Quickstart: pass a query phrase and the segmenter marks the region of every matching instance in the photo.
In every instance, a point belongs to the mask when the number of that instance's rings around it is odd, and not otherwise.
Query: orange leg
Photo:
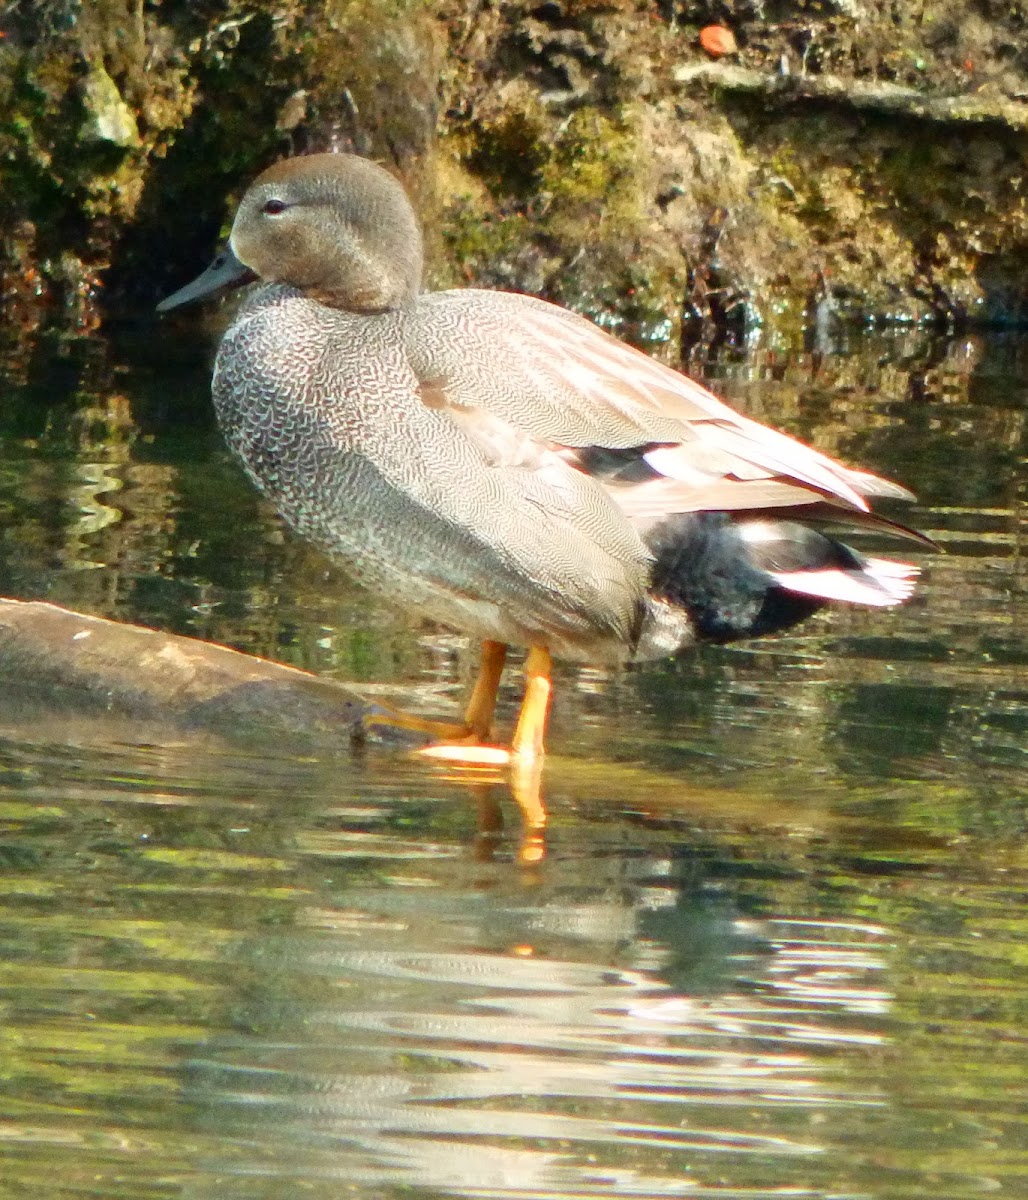
[[[368,716],[364,722],[371,726],[385,726],[426,734],[448,742],[474,744],[488,739],[495,709],[496,697],[506,655],[506,645],[486,640],[482,645],[482,657],[479,672],[468,703],[462,723],[442,721],[386,707],[386,711]]]
[[[543,834],[548,819],[541,793],[542,770],[546,731],[552,695],[552,659],[546,647],[532,646],[524,667],[525,689],[522,704],[511,747],[510,784],[512,794],[522,814],[523,835],[519,859],[523,866],[540,861],[545,853]]]
[[[507,646],[499,642],[487,640],[482,643],[482,650],[479,671],[465,711],[464,723],[470,733],[481,742],[487,740],[490,734],[495,710],[498,690],[507,653]]]
[[[511,747],[512,756],[518,760],[531,761],[541,758],[544,753],[544,741],[550,706],[552,689],[551,673],[552,661],[548,650],[541,646],[532,646],[525,664],[524,671],[526,683],[522,704]]]
[[[469,731],[466,726],[462,724],[423,717],[386,706],[382,706],[386,711],[373,713],[365,716],[363,722],[365,726],[370,728],[383,727],[398,729],[427,734],[433,737],[454,740],[466,737]]]
[[[500,643],[488,642],[483,645],[483,665],[468,707],[468,732],[456,743],[442,743],[426,747],[418,752],[424,756],[472,765],[489,765],[502,766],[513,760],[529,764],[544,755],[544,739],[551,697],[551,658],[548,650],[540,646],[532,646],[525,664],[525,690],[519,717],[509,752],[498,747],[482,745],[481,741],[487,734],[495,704],[495,696],[506,648]]]
[[[522,814],[523,838],[518,860],[527,865],[540,861],[545,853],[543,834],[547,819],[541,793],[542,762],[545,751],[544,742],[552,691],[552,661],[548,650],[540,646],[531,647],[524,667],[525,691],[510,751],[494,746],[476,744],[476,738],[486,738],[491,724],[498,685],[507,649],[501,643],[487,642],[483,644],[482,666],[466,712],[466,724],[472,732],[461,744],[438,744],[424,748],[419,754],[465,766],[509,766],[511,792]]]

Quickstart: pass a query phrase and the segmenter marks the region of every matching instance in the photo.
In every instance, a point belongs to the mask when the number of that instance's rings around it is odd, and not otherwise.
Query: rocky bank
[[[285,154],[337,147],[373,156],[396,169],[415,193],[429,229],[432,283],[520,288],[558,300],[674,357],[682,340],[713,329],[771,326],[787,335],[836,321],[916,321],[948,326],[1024,322],[1028,314],[1028,3],[981,0],[722,0],[716,3],[436,0],[267,0],[15,0],[0,14],[0,281],[8,340],[49,325],[88,330],[104,321],[148,318],[155,299],[194,273],[212,253],[242,186],[257,170]],[[735,51],[713,55],[700,45],[699,31],[713,23],[732,32]]]

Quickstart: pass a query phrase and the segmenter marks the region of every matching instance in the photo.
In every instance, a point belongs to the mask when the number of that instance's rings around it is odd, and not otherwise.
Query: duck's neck
[[[330,272],[321,279],[312,282],[302,289],[307,296],[328,307],[356,313],[369,314],[404,309],[413,306],[420,292],[420,270],[398,271],[395,263],[388,265],[368,263],[361,269],[355,269],[359,265],[351,262],[349,270],[334,277]]]
[[[413,305],[421,290],[421,253],[418,245],[416,256],[404,261],[392,256],[387,260],[368,253],[353,256],[335,270],[327,269],[320,279],[314,280],[305,292],[327,306],[360,313],[373,313],[407,308]]]

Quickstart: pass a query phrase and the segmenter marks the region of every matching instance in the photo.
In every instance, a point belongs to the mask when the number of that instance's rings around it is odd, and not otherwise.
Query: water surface
[[[758,345],[693,364],[746,411],[911,486],[921,499],[905,517],[940,541],[916,599],[895,613],[835,610],[788,638],[718,649],[623,674],[561,668],[545,794],[551,817],[544,862],[519,860],[518,816],[503,787],[415,764],[397,750],[249,743],[0,696],[0,1196],[123,1198],[464,1197],[952,1197],[1025,1195],[1026,966],[1024,901],[1028,731],[1026,343],[1013,337],[942,343],[907,335],[856,339],[817,354]],[[209,639],[416,699],[439,712],[455,707],[475,656],[460,638],[391,613],[283,530],[225,454],[209,414],[205,352],[168,331],[115,341],[45,342],[0,370],[0,591]],[[517,704],[516,675],[502,693],[505,720]]]

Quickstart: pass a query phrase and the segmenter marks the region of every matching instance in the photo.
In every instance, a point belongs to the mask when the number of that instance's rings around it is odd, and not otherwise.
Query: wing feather
[[[847,467],[818,451],[738,413],[693,380],[611,337],[586,319],[544,301],[521,294],[466,290],[428,294],[419,301],[418,336],[407,350],[417,374],[450,404],[465,428],[487,430],[492,453],[506,441],[523,462],[527,437],[544,453],[564,452],[563,459],[575,466],[575,448],[640,449],[651,470],[668,481],[663,487],[644,483],[612,490],[626,513],[642,519],[663,503],[662,513],[717,508],[732,511],[827,500],[856,515],[870,511],[865,496],[882,495],[911,498],[904,488],[866,472]]]

